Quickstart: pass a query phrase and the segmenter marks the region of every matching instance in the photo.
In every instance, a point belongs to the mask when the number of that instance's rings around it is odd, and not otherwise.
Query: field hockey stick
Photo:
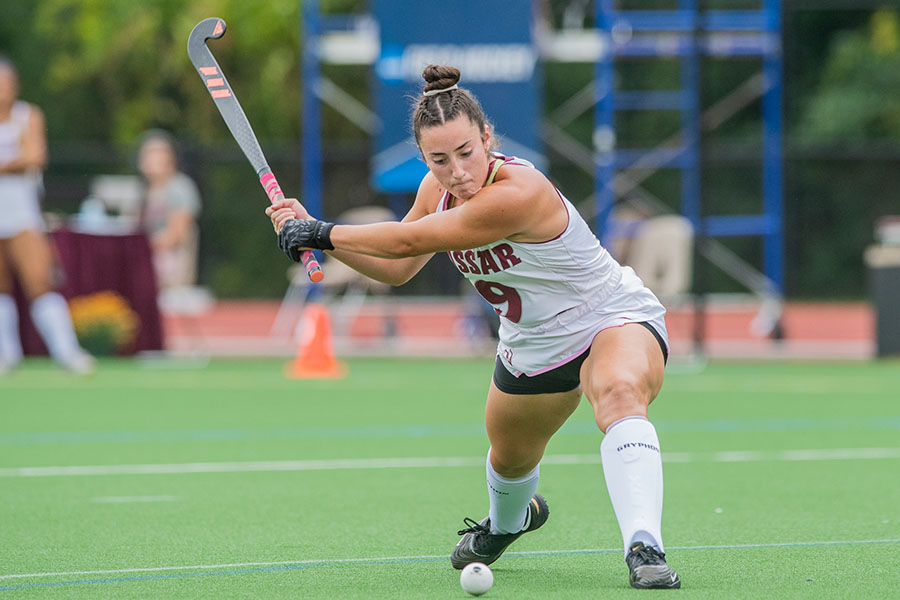
[[[247,118],[222,71],[206,44],[207,39],[219,39],[225,34],[226,23],[220,18],[212,17],[199,22],[190,33],[187,46],[189,58],[204,81],[220,113],[233,136],[255,170],[263,188],[273,204],[284,199],[283,193],[263,154],[262,150]],[[324,272],[311,251],[307,250],[300,255],[310,281],[319,282],[324,278]]]

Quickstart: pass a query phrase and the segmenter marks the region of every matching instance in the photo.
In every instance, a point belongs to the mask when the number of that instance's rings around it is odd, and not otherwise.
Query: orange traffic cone
[[[300,331],[300,338],[297,355],[294,361],[286,366],[286,376],[293,378],[342,378],[346,376],[347,370],[346,365],[336,359],[333,350],[330,322],[328,314],[324,306],[316,303],[309,303],[302,316]]]

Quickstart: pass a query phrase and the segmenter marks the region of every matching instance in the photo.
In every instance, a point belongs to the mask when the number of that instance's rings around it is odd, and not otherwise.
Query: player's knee
[[[512,450],[505,449],[498,451],[497,447],[492,447],[491,452],[491,466],[498,475],[509,478],[517,478],[525,475],[532,471],[539,462],[541,457],[540,454],[535,455],[535,448]]]
[[[646,403],[650,387],[644,379],[628,373],[621,373],[611,374],[607,373],[603,375],[589,378],[587,382],[583,382],[585,393],[593,404],[600,403],[614,405],[634,403]]]
[[[604,431],[614,422],[620,419],[631,416],[646,416],[647,407],[651,399],[650,389],[647,383],[638,378],[620,375],[611,378],[607,378],[586,390],[587,395],[593,405],[596,421],[599,428]]]
[[[49,278],[50,277],[35,275],[30,277],[23,277],[21,281],[21,285],[26,296],[30,302],[41,296],[54,290]]]

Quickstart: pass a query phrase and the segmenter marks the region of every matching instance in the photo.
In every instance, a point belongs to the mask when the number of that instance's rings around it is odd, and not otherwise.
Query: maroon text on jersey
[[[460,273],[467,273],[485,275],[495,272],[504,271],[520,263],[521,259],[515,255],[513,247],[505,242],[491,248],[479,250],[451,251],[449,254]]]

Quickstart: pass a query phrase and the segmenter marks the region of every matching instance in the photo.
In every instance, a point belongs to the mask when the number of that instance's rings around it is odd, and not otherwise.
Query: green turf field
[[[103,362],[95,376],[82,379],[57,371],[48,362],[32,361],[0,384],[0,598],[466,598],[448,558],[464,516],[480,519],[487,511],[483,466],[487,445],[482,423],[484,397],[493,362],[471,361],[353,360],[348,378],[338,381],[285,380],[280,361],[224,361],[189,370],[128,361]],[[586,401],[548,447],[540,487],[552,510],[547,526],[522,538],[494,565],[495,584],[485,598],[614,598],[672,594],[685,598],[900,598],[900,363],[865,364],[714,364],[695,374],[671,368],[662,393],[651,408],[666,462],[663,530],[670,564],[682,575],[681,591],[639,591],[628,588],[619,532],[605,488],[598,454],[600,439]]]

